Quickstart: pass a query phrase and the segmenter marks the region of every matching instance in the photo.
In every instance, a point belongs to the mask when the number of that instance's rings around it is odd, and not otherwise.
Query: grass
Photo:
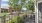
[[[0,17],[1,16],[7,15],[7,13],[0,13]]]

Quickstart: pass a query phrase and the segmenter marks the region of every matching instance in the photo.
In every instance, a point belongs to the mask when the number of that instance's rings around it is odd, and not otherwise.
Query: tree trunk
[[[33,15],[33,11],[32,9],[32,13]]]
[[[18,13],[18,17],[20,13],[20,12],[19,10]]]

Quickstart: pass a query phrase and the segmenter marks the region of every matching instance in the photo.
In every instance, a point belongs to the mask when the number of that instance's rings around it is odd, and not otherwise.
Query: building
[[[9,12],[9,9],[3,8],[1,8],[1,13],[5,12]]]
[[[35,22],[38,23],[42,23],[42,0],[35,0]]]
[[[9,8],[11,7],[7,8],[1,8],[1,10],[2,14],[3,12],[7,12],[7,13],[11,11],[14,12],[14,8]]]

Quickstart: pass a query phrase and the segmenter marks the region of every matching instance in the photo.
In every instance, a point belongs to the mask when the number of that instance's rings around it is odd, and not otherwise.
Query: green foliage
[[[27,0],[21,0],[21,2],[25,2]]]
[[[20,11],[22,8],[22,7],[24,4],[26,0],[9,0],[9,3],[8,1],[9,6],[15,9],[16,11]],[[20,5],[19,3],[18,5],[19,1],[21,1]]]
[[[15,18],[11,20],[14,20],[14,23],[24,23],[23,19],[19,16],[15,16],[17,17],[13,17]]]
[[[30,10],[34,11],[34,4],[33,0],[29,0],[27,4],[26,3],[26,7],[29,11]]]
[[[19,0],[9,0],[9,2],[8,3],[11,8],[14,8],[15,11],[19,10],[20,11],[22,7],[18,4],[19,2]]]
[[[26,0],[21,0],[21,4],[22,6],[25,5]]]
[[[21,10],[26,0],[9,0],[9,2],[8,3],[11,8],[14,8],[15,11],[18,11],[18,15]],[[21,1],[20,5],[19,2],[19,1]]]
[[[9,23],[24,23],[24,19],[23,18],[19,16],[16,16],[12,18],[10,22],[9,20]]]
[[[29,1],[28,4],[30,5],[28,5],[30,10],[34,10],[34,2],[33,1]]]
[[[9,0],[9,2],[8,3],[10,7],[14,8],[16,11],[20,11],[22,8],[25,5],[28,10],[31,10],[34,11],[34,3],[33,0],[28,0],[28,2],[26,3],[26,0]],[[18,4],[19,3],[19,1],[22,3]],[[26,5],[25,4],[26,4]]]

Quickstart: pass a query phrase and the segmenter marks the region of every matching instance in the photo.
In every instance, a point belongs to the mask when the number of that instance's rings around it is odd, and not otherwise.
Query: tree
[[[26,7],[28,10],[32,10],[32,14],[34,11],[34,4],[33,0],[29,0],[27,4],[26,3]]]
[[[14,8],[14,10],[18,12],[18,16],[21,10],[23,5],[24,5],[25,1],[25,0],[10,0],[9,1],[8,3],[10,7]],[[20,5],[19,2],[19,1],[20,1]]]

